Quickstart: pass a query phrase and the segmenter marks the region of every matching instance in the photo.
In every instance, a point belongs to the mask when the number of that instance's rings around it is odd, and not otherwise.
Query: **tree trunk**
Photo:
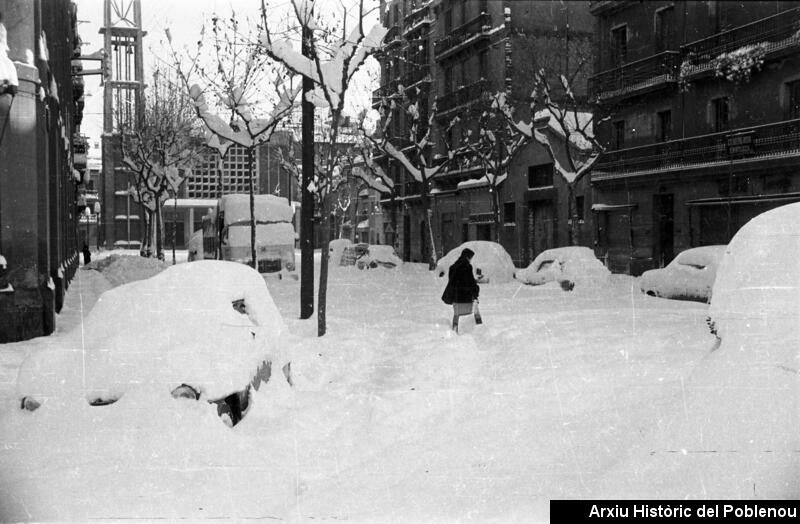
[[[164,260],[165,227],[164,227],[162,207],[160,201],[160,193],[156,199],[156,249],[156,255],[159,260]]]
[[[568,204],[567,208],[568,212],[568,245],[572,246],[576,245],[576,225],[577,227],[576,221],[574,189],[572,184],[568,182]]]
[[[302,145],[301,219],[300,232],[301,263],[300,286],[300,319],[309,319],[314,313],[314,255],[313,236],[314,196],[309,190],[309,184],[313,181],[314,169],[314,104],[307,100],[307,95],[314,90],[314,81],[304,75],[302,82],[302,131],[301,135]],[[304,57],[311,57],[312,53],[310,44],[312,36],[312,30],[304,25],[302,31],[302,38],[301,51]]]
[[[328,201],[330,197],[323,198],[322,209],[322,215],[320,227],[321,239],[321,260],[320,275],[317,304],[318,330],[318,336],[324,336],[326,332],[326,314],[327,286],[329,262],[329,247],[330,215]]]
[[[173,213],[172,243],[172,264],[176,266],[176,248],[177,226],[177,191],[175,194]]]
[[[251,267],[257,270],[258,268],[256,253],[256,230],[257,226],[255,214],[254,197],[254,184],[253,161],[253,146],[248,149],[248,163],[249,185],[249,203],[251,231]]]
[[[501,243],[501,237],[502,221],[500,215],[499,208],[500,204],[499,199],[499,189],[495,186],[490,186],[490,193],[492,205],[492,211],[495,224],[494,239],[497,244]]]
[[[143,226],[141,234],[141,240],[140,255],[146,256],[149,245],[150,223],[150,213],[148,209],[142,204],[143,220]]]
[[[428,253],[422,253],[423,259],[428,257],[429,263],[429,269],[433,271],[436,267],[436,249],[432,224],[432,211],[430,208],[430,198],[428,192],[428,181],[424,180],[421,185],[420,197],[424,215],[424,226],[427,230],[429,237]]]

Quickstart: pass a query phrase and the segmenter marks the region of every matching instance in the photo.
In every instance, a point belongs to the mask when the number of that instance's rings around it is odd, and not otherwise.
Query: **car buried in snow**
[[[770,348],[764,354],[754,357],[753,366],[779,354],[783,360],[779,365],[797,376],[797,345],[800,340],[800,273],[798,266],[800,255],[800,202],[779,207],[761,214],[747,222],[734,236],[726,248],[718,269],[710,301],[708,323],[711,330],[723,344],[727,343],[741,352],[751,344]]]
[[[643,273],[640,282],[640,288],[642,292],[648,295],[662,298],[706,302],[710,300],[718,267],[727,246],[723,245],[712,245],[687,249],[681,253],[664,268],[650,270]]]
[[[119,286],[103,293],[76,331],[29,356],[21,365],[17,381],[17,390],[22,410],[35,411],[43,404],[52,400],[76,399],[96,407],[112,405],[133,389],[150,388],[165,402],[187,399],[208,403],[229,426],[236,425],[247,413],[255,392],[266,382],[285,379],[290,384],[290,365],[284,345],[285,326],[262,277],[250,267],[232,262],[205,260],[173,266],[150,278]]]
[[[564,290],[571,290],[577,285],[581,286],[602,285],[608,282],[611,273],[596,257],[593,251],[587,247],[575,246],[570,246],[546,250],[537,255],[527,268],[516,270],[515,279],[529,285],[540,285],[550,282],[558,282]]]
[[[388,245],[384,245],[361,243],[354,244],[348,239],[336,239],[329,242],[329,254],[332,266],[354,266],[360,269],[366,269],[382,267],[385,268],[396,268],[403,264],[402,260],[396,253],[393,247]]]
[[[440,278],[447,278],[450,266],[459,258],[464,249],[468,248],[475,253],[471,261],[475,278],[478,283],[500,283],[513,281],[515,267],[511,257],[502,245],[494,242],[477,240],[466,242],[451,250],[437,262],[436,275]]]

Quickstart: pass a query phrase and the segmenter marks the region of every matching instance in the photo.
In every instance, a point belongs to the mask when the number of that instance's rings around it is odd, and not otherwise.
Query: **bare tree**
[[[503,116],[510,127],[544,147],[552,159],[556,171],[566,182],[568,189],[568,212],[570,223],[568,243],[572,245],[577,244],[577,210],[575,194],[575,186],[584,176],[590,172],[604,149],[593,135],[593,128],[596,112],[587,111],[585,104],[581,104],[574,94],[570,81],[563,75],[559,76],[563,96],[556,100],[552,95],[552,90],[547,73],[543,68],[535,72],[533,91],[530,97],[530,116],[527,120],[515,118],[515,109],[504,92],[495,96],[496,111]],[[543,126],[549,126],[556,133],[544,133]],[[555,136],[555,140],[551,141],[551,136]]]
[[[193,166],[199,158],[199,152],[202,139],[198,124],[195,118],[191,102],[178,88],[177,79],[171,78],[156,70],[153,76],[153,83],[147,93],[143,110],[137,121],[120,120],[120,131],[124,165],[129,168],[131,193],[135,201],[141,205],[146,219],[142,242],[142,253],[148,256],[154,254],[163,260],[164,230],[162,207],[164,202],[170,195],[177,198],[179,187],[191,172]]]
[[[347,25],[348,14],[343,6],[342,24],[335,35],[319,18],[314,17],[314,1],[299,2],[292,0],[294,16],[304,36],[305,55],[298,52],[289,39],[276,39],[269,22],[266,3],[262,0],[262,27],[261,44],[268,55],[286,66],[290,71],[313,81],[315,89],[306,96],[317,106],[327,107],[330,112],[330,126],[326,142],[328,146],[322,161],[324,177],[330,180],[334,178],[337,165],[337,150],[339,127],[345,104],[345,95],[354,75],[367,57],[379,47],[387,29],[378,24],[366,34],[362,25],[367,14],[363,0],[359,2],[358,9],[354,16],[355,28],[348,34]],[[322,207],[321,218],[321,263],[317,305],[318,335],[323,336],[326,331],[326,316],[330,206],[329,198],[323,198],[319,200]]]
[[[434,103],[427,114],[421,108],[421,94],[417,88],[405,89],[401,85],[397,93],[383,99],[379,107],[380,123],[378,132],[373,134],[364,129],[364,134],[375,148],[398,162],[411,177],[419,184],[421,205],[424,213],[424,227],[429,239],[429,252],[422,255],[429,260],[429,269],[435,269],[437,260],[437,250],[433,231],[430,192],[432,180],[445,170],[462,150],[449,143],[449,130],[459,122],[457,118],[452,119],[445,128],[441,138],[445,146],[445,156],[435,157],[432,152],[434,143],[432,139],[432,130],[438,117],[438,106]],[[394,120],[399,114],[403,114],[409,125],[405,134],[394,136],[391,132]]]
[[[300,88],[285,81],[275,65],[267,61],[253,33],[242,35],[237,17],[233,13],[230,18],[224,20],[216,16],[211,19],[212,37],[212,66],[204,63],[205,53],[203,37],[198,41],[196,53],[185,67],[174,51],[175,66],[193,102],[196,113],[214,137],[208,144],[218,150],[220,164],[230,144],[236,144],[247,149],[249,184],[251,232],[251,265],[257,267],[256,247],[255,192],[254,153],[257,147],[269,141],[278,124],[290,114]],[[204,88],[191,80],[195,75],[205,84]],[[209,104],[207,93],[217,100],[213,106]],[[223,119],[219,112],[228,117]]]

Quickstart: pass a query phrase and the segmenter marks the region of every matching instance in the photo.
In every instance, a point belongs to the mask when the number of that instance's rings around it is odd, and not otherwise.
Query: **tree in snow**
[[[491,199],[493,216],[495,224],[494,233],[496,242],[500,243],[500,233],[502,226],[500,212],[500,187],[508,177],[510,165],[517,153],[531,141],[531,136],[523,132],[506,118],[503,111],[507,99],[504,93],[497,92],[487,95],[486,103],[476,106],[481,113],[474,121],[477,129],[468,128],[463,135],[463,144],[461,148],[471,162],[479,164],[483,170],[482,180],[486,182]]]
[[[428,252],[422,255],[429,260],[429,269],[435,269],[437,260],[437,251],[433,230],[430,191],[433,178],[442,173],[459,152],[454,145],[448,142],[449,129],[457,123],[457,119],[450,120],[441,137],[445,144],[446,157],[433,157],[432,130],[437,119],[438,111],[435,102],[427,112],[423,109],[421,91],[417,88],[406,89],[401,85],[396,93],[382,99],[379,108],[379,126],[374,134],[365,130],[365,135],[376,149],[398,162],[411,177],[420,185],[420,201],[424,215],[424,225],[429,241],[425,246]],[[403,114],[407,123],[406,132],[395,137],[392,133],[394,119]]]
[[[207,144],[218,151],[220,164],[230,145],[236,144],[246,149],[248,162],[251,229],[251,264],[257,268],[254,187],[256,175],[254,171],[254,152],[257,147],[269,141],[278,124],[290,114],[300,88],[284,80],[284,72],[275,64],[268,61],[253,34],[243,36],[237,16],[233,12],[227,20],[214,15],[211,20],[211,62],[206,64],[205,27],[201,32],[196,51],[185,66],[173,49],[176,68],[191,98],[196,113],[210,133]],[[203,83],[205,87],[193,81],[195,76]]]
[[[130,191],[135,201],[142,205],[145,221],[142,243],[142,253],[147,256],[153,255],[163,259],[164,231],[162,208],[164,201],[170,196],[177,198],[179,187],[191,172],[193,166],[199,158],[202,136],[194,114],[191,102],[178,87],[177,79],[166,76],[157,69],[153,75],[153,83],[147,91],[143,110],[138,120],[118,120],[123,123],[120,130],[123,161],[130,173]]]
[[[304,38],[305,55],[299,52],[290,38],[277,38],[275,32],[270,29],[267,6],[262,0],[262,32],[260,40],[263,49],[270,57],[286,66],[290,71],[313,81],[315,89],[307,94],[307,100],[313,102],[315,106],[329,108],[330,124],[326,139],[328,146],[321,161],[323,177],[330,183],[336,176],[336,170],[340,169],[337,152],[339,128],[345,105],[345,95],[356,71],[360,68],[368,56],[379,47],[387,29],[378,24],[368,32],[364,32],[364,19],[367,14],[363,0],[359,2],[357,11],[352,17],[355,21],[355,27],[348,32],[348,14],[344,6],[340,25],[335,32],[320,21],[319,15],[315,15],[313,0],[292,0],[292,12]],[[331,203],[327,197],[318,199],[321,205],[321,249],[322,255],[317,303],[318,335],[323,336],[326,330],[326,298],[327,294],[329,226]]]
[[[593,132],[594,121],[599,112],[589,112],[574,94],[571,83],[564,75],[559,75],[560,87],[564,94],[557,99],[552,96],[552,90],[547,72],[542,68],[534,74],[534,86],[530,96],[528,118],[517,119],[513,105],[503,92],[495,97],[496,110],[516,132],[533,140],[544,148],[552,159],[556,171],[564,180],[568,186],[569,245],[577,244],[577,224],[578,220],[575,193],[576,184],[591,171],[604,148],[595,138]],[[553,133],[546,132],[544,128],[549,128]],[[551,141],[551,136],[555,136],[555,141]]]

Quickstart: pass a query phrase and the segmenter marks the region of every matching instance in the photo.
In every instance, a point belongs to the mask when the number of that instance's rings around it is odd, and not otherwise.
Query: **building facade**
[[[585,98],[589,73],[593,22],[587,2],[455,0],[396,0],[382,4],[383,23],[389,28],[379,60],[382,67],[382,84],[375,94],[375,102],[395,95],[400,84],[406,92],[416,88],[423,123],[435,108],[430,158],[448,158],[448,145],[460,142],[469,130],[477,131],[477,121],[487,106],[489,93],[506,92],[521,117],[531,119],[527,101],[533,87],[534,70],[545,69],[558,97],[559,74],[575,73],[571,84],[577,96]],[[567,200],[570,189],[556,172],[550,152],[532,141],[513,158],[506,181],[494,189],[485,179],[483,168],[465,157],[451,160],[445,170],[430,181],[430,215],[432,235],[425,230],[426,209],[422,206],[421,185],[412,179],[398,162],[385,157],[381,159],[397,187],[393,195],[384,195],[386,239],[394,239],[397,252],[406,260],[424,262],[433,242],[437,259],[467,240],[499,240],[518,265],[525,265],[544,249],[567,243],[573,217],[568,214]],[[399,112],[390,133],[396,136],[406,136],[409,123]],[[590,236],[592,227],[582,218],[575,228],[579,240]],[[576,186],[581,206],[588,206],[588,181]],[[495,220],[494,205],[498,205],[500,221]],[[589,216],[582,207],[574,215]],[[543,129],[553,130],[545,120]],[[461,122],[449,125],[456,116]]]
[[[79,137],[82,108],[83,83],[80,76],[73,76],[72,59],[80,57],[80,39],[77,33],[77,7],[67,0],[0,0],[0,102],[0,343],[22,340],[51,333],[67,287],[78,265],[77,208],[77,192],[85,167],[84,145]]]
[[[726,244],[741,226],[752,217],[774,207],[800,199],[800,9],[795,1],[651,1],[594,1],[591,8],[596,20],[596,70],[590,81],[590,91],[599,101],[604,115],[595,132],[607,149],[591,175],[597,252],[613,271],[635,274],[667,263],[680,251],[697,245]]]

